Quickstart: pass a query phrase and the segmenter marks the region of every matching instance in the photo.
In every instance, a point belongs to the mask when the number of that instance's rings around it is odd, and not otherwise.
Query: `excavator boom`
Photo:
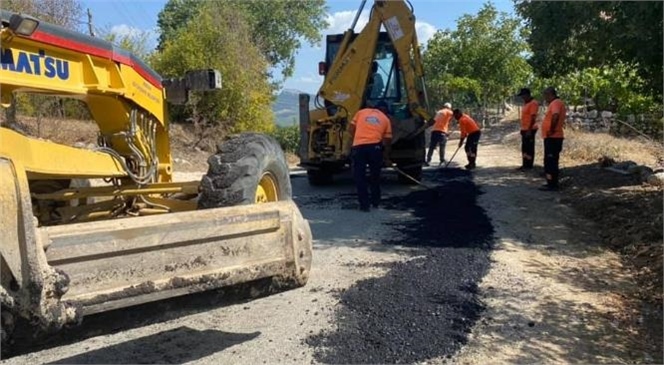
[[[431,119],[426,93],[419,41],[416,32],[415,17],[409,3],[402,0],[387,1],[375,0],[373,4],[368,22],[358,34],[354,32],[355,21],[349,30],[341,35],[327,35],[327,50],[326,61],[321,63],[319,69],[325,78],[316,98],[319,108],[308,113],[308,95],[300,95],[300,118],[301,140],[300,157],[312,184],[329,182],[332,175],[347,166],[352,143],[348,128],[349,121],[361,108],[374,106],[379,102],[388,103],[394,137],[391,160],[402,168],[418,176],[424,157],[424,124]],[[355,19],[359,16],[365,4],[363,0]]]

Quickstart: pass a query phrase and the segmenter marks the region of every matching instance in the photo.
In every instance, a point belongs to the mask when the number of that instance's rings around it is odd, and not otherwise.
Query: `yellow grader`
[[[309,225],[291,199],[289,172],[282,150],[273,138],[258,134],[242,134],[219,144],[217,153],[208,158],[209,169],[199,182],[174,182],[168,131],[167,102],[184,102],[191,91],[222,92],[219,72],[211,70],[189,72],[180,79],[164,80],[135,56],[104,41],[39,21],[29,16],[2,11],[0,36],[1,48],[0,91],[3,108],[11,104],[15,93],[33,93],[75,98],[85,102],[99,129],[98,145],[94,150],[77,148],[32,138],[6,127],[0,128],[0,291],[3,346],[8,344],[18,319],[44,330],[55,330],[79,322],[83,316],[161,299],[269,278],[286,287],[305,285],[311,265],[312,241]],[[102,178],[107,184],[85,184]]]

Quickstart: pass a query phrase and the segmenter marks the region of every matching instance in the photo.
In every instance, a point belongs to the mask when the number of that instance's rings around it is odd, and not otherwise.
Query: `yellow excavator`
[[[348,130],[349,122],[358,110],[385,102],[388,106],[388,115],[392,121],[393,141],[390,159],[404,172],[418,180],[421,176],[425,150],[425,130],[432,117],[429,112],[420,47],[417,36],[412,5],[406,0],[374,1],[368,22],[361,32],[355,34],[354,29],[366,4],[363,0],[351,26],[344,34],[327,35],[325,61],[319,63],[319,74],[324,76],[324,81],[315,99],[316,110],[309,110],[310,95],[300,93],[299,100],[300,143],[299,154],[301,164],[307,171],[310,184],[317,185],[331,183],[334,174],[342,171],[348,166],[352,140]],[[399,178],[405,182],[409,181],[399,173]]]
[[[96,149],[82,149],[30,137],[7,127],[0,128],[0,295],[3,353],[7,350],[16,323],[23,322],[42,330],[53,330],[79,322],[82,316],[176,296],[265,279],[287,288],[306,284],[311,264],[312,240],[309,226],[292,200],[289,172],[282,150],[273,138],[258,134],[242,134],[220,144],[217,152],[208,159],[209,169],[201,181],[174,182],[168,131],[167,101],[183,103],[192,91],[222,92],[220,74],[215,70],[192,71],[178,79],[164,80],[139,59],[108,42],[44,23],[30,16],[1,11],[0,95],[3,107],[10,105],[16,93],[46,94],[79,99],[86,104],[99,129]]]

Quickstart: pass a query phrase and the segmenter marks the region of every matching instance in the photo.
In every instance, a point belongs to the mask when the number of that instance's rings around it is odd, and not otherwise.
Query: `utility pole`
[[[92,37],[95,37],[95,35],[92,22],[92,14],[90,8],[87,8],[87,14],[88,20],[87,25],[88,23],[88,28],[89,32]]]

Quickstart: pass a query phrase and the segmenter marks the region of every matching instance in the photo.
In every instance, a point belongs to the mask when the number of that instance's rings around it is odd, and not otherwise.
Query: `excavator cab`
[[[423,83],[417,84],[417,79],[423,80],[420,53],[415,32],[413,11],[402,1],[375,1],[368,24],[357,34],[350,28],[344,34],[327,35],[325,59],[319,65],[319,74],[326,77],[314,102],[318,109],[308,110],[309,96],[305,94],[300,95],[300,120],[301,140],[300,150],[301,166],[307,169],[310,185],[320,185],[331,183],[333,175],[345,169],[349,164],[351,137],[346,131],[349,122],[359,109],[376,106],[380,101],[388,104],[388,115],[392,121],[393,141],[390,159],[410,175],[420,179],[426,146],[423,125],[431,118],[426,111],[427,105]],[[363,9],[364,2],[357,14],[356,20]]]

